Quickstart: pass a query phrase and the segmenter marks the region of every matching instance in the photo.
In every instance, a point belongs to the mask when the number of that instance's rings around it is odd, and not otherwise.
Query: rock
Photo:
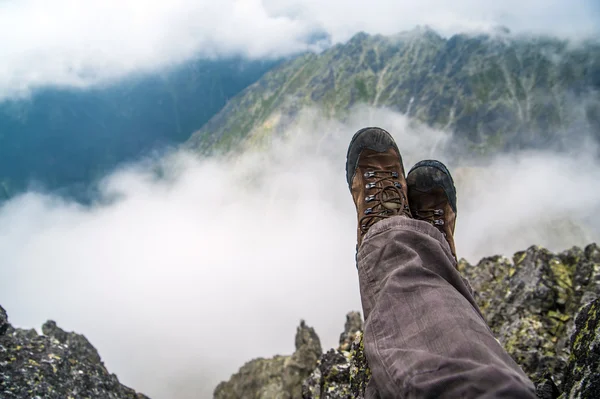
[[[345,342],[337,349],[332,349],[322,356],[318,363],[317,367],[310,376],[303,383],[302,392],[305,399],[312,398],[316,399],[323,398],[335,399],[348,398],[364,398],[368,383],[370,379],[370,373],[363,349],[362,331],[356,331],[350,336],[353,340],[350,347],[347,351],[343,349]],[[348,314],[347,319],[351,320],[360,315],[357,311]],[[348,321],[345,326],[348,327]]]
[[[295,345],[296,351],[290,356],[276,356],[270,359],[255,359],[245,364],[229,381],[220,383],[215,390],[213,398],[220,399],[244,398],[279,399],[292,399],[301,398],[302,381],[307,378],[314,369],[322,352],[320,341],[313,328],[307,326],[303,320],[296,332]]]
[[[539,382],[536,387],[536,396],[540,399],[554,399],[559,397],[560,392],[553,379],[551,375],[547,374],[544,378],[544,380]]]
[[[8,318],[5,310],[0,305],[0,336],[4,335],[8,328],[9,327]]]
[[[564,396],[566,398],[591,399],[600,398],[600,299],[596,299],[582,309],[577,317],[575,324],[576,326],[575,331],[571,338],[571,352],[568,366],[565,373]]]
[[[147,397],[119,383],[118,378],[107,371],[97,351],[84,336],[60,329],[55,322],[49,321],[42,328],[44,335],[40,335],[34,330],[15,329],[8,322],[6,312],[0,306],[0,397],[4,399],[31,398],[58,399],[70,398],[111,399],[142,399]]]
[[[85,336],[73,332],[69,334],[57,326],[56,322],[49,320],[42,327],[42,331],[44,335],[57,339],[61,344],[65,344],[74,350],[82,357],[86,358],[93,363],[101,363],[101,359],[97,351],[87,339]]]
[[[459,269],[470,282],[475,292],[475,297],[492,330],[508,352],[521,366],[534,382],[541,383],[547,374],[552,375],[555,383],[560,386],[570,352],[570,337],[574,327],[574,317],[587,300],[599,297],[598,284],[600,273],[599,251],[596,244],[591,244],[585,250],[575,247],[556,255],[543,248],[533,246],[514,255],[512,261],[503,257],[494,257],[482,259],[475,267],[462,260],[459,264]]]
[[[355,339],[356,333],[363,331],[363,321],[360,312],[349,312],[346,317],[346,321],[344,331],[340,336],[339,344],[341,349],[345,350],[349,349]]]

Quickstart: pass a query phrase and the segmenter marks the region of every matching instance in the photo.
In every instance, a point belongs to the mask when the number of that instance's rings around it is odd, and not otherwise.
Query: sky
[[[461,32],[489,31],[500,25],[507,26],[516,34],[550,34],[577,40],[597,35],[600,31],[600,7],[596,0],[506,0],[502,1],[460,0],[451,1],[441,0],[330,0],[326,2],[314,0],[170,0],[110,0],[100,1],[62,0],[0,0],[0,40],[3,44],[0,66],[0,100],[29,95],[33,89],[46,86],[81,87],[109,82],[134,74],[154,72],[196,57],[217,57],[239,55],[255,58],[284,56],[307,50],[318,51],[336,43],[344,42],[357,32],[392,34],[422,25],[430,26],[445,35]]]
[[[33,192],[12,199],[0,209],[0,302],[16,326],[39,327],[47,319],[55,319],[62,328],[84,333],[99,351],[109,370],[117,374],[122,382],[156,399],[210,397],[213,388],[251,358],[293,353],[295,330],[302,318],[318,332],[325,350],[336,346],[347,312],[361,309],[355,264],[356,214],[345,179],[345,153],[353,132],[367,124],[377,124],[389,130],[398,141],[407,170],[420,159],[436,158],[446,163],[451,157],[442,150],[452,134],[410,124],[403,115],[380,109],[358,108],[345,123],[321,118],[318,110],[306,111],[286,132],[287,140],[275,141],[268,150],[247,152],[237,158],[219,157],[204,159],[179,151],[162,158],[135,163],[107,177],[101,185],[102,199],[87,207],[68,200]],[[542,152],[513,153],[493,158],[487,166],[451,168],[458,189],[458,215],[456,235],[457,254],[475,264],[482,256],[510,255],[535,243],[556,251],[600,240],[600,164],[591,145],[573,155]],[[159,169],[164,177],[159,179],[151,171]]]

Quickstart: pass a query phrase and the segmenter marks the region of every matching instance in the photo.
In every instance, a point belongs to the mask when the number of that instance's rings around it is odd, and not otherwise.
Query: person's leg
[[[535,398],[534,386],[496,340],[483,319],[467,286],[456,269],[452,246],[446,239],[444,230],[439,223],[413,219],[408,207],[409,194],[400,155],[390,135],[381,129],[369,128],[358,132],[353,139],[348,152],[347,177],[359,217],[357,263],[365,323],[365,352],[379,396],[389,398]]]
[[[379,395],[383,398],[535,398],[533,385],[495,339],[481,316],[471,295],[455,266],[454,258],[442,234],[428,223],[399,216],[376,223],[368,232],[358,252],[358,265],[361,294],[365,319],[365,351]]]

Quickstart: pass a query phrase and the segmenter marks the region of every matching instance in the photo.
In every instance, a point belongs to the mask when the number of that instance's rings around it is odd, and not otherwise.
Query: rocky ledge
[[[535,246],[514,255],[512,259],[498,256],[483,259],[475,266],[462,259],[459,263],[459,269],[471,282],[476,298],[492,329],[509,354],[516,360],[535,383],[540,398],[562,398],[600,399],[600,249],[593,243],[584,249],[576,247],[558,254]],[[304,357],[305,364],[296,367],[295,381],[304,380],[296,385],[277,384],[277,389],[264,390],[262,385],[253,385],[253,381],[284,381],[288,372],[284,364],[297,354],[289,358],[279,356],[273,359],[258,359],[248,363],[228,381],[220,384],[214,394],[220,399],[239,398],[301,398],[310,399],[363,398],[370,378],[370,372],[364,355],[362,341],[362,319],[358,312],[348,314],[344,331],[341,336],[339,347],[319,356]],[[320,349],[318,338],[311,329],[302,323],[298,330],[300,335],[305,330],[310,331],[313,355]],[[309,350],[297,345],[297,350]]]
[[[593,243],[584,249],[576,247],[558,254],[535,246],[514,255],[512,259],[498,256],[483,259],[475,266],[461,259],[458,266],[462,273],[470,280],[475,296],[493,331],[509,353],[523,368],[536,384],[540,398],[600,399],[600,249]],[[147,397],[119,383],[117,377],[106,370],[97,351],[84,336],[63,331],[52,320],[43,325],[41,336],[34,330],[15,329],[8,322],[6,312],[0,306],[0,398],[75,398],[142,399]],[[296,350],[292,355],[253,360],[247,363],[229,380],[218,385],[214,393],[217,399],[241,398],[284,399],[304,398],[309,399],[364,398],[370,374],[363,350],[361,314],[355,312],[348,314],[339,347],[323,354],[317,333],[303,322],[298,327],[295,341]]]
[[[83,335],[64,331],[52,321],[46,322],[42,328],[43,335],[39,335],[36,331],[13,328],[9,323],[5,310],[0,305],[0,398],[5,399],[17,398],[22,399],[73,399],[77,398],[102,399],[147,399],[147,397],[119,383],[118,378],[107,371],[97,351]]]

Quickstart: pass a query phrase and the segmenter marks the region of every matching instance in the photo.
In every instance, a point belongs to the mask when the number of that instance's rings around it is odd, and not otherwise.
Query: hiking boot
[[[358,131],[354,136],[349,146],[346,165],[347,181],[356,207],[358,219],[357,238],[358,246],[362,241],[363,237],[371,226],[381,220],[392,216],[401,215],[411,217],[407,199],[407,190],[404,170],[400,153],[394,140],[388,132],[382,129],[374,127],[369,127]]]
[[[456,253],[453,235],[455,227],[455,222],[457,213],[456,200],[456,191],[452,177],[445,165],[438,161],[432,160],[425,160],[419,162],[412,168],[407,176],[408,196],[411,212],[414,219],[425,221],[430,223],[444,234],[454,256],[456,259]]]

